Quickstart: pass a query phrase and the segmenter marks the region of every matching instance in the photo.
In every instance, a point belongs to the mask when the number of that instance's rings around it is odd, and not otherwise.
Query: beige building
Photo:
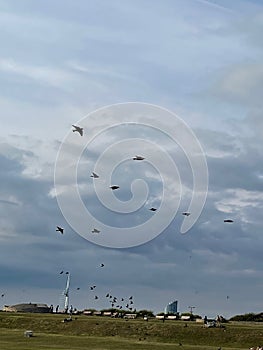
[[[25,303],[21,304],[11,305],[6,305],[3,307],[3,311],[8,312],[19,312],[38,313],[47,313],[51,312],[50,306],[49,308],[47,304],[29,303]]]

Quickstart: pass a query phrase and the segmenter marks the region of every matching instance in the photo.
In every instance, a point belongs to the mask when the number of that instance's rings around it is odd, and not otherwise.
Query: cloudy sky
[[[262,156],[263,121],[262,116],[263,72],[262,55],[263,6],[261,0],[210,0],[122,1],[24,0],[0,1],[0,96],[1,118],[0,151],[0,292],[5,294],[1,305],[32,301],[58,305],[67,276],[58,274],[63,270],[71,272],[71,304],[81,309],[91,307],[99,309],[110,306],[105,297],[107,292],[126,299],[133,294],[136,309],[146,308],[160,313],[168,302],[178,300],[179,312],[186,312],[191,305],[196,313],[213,317],[218,314],[229,317],[239,313],[262,311],[263,276],[262,245],[263,173]],[[206,158],[209,180],[206,202],[200,216],[187,234],[181,234],[180,229],[184,218],[181,213],[188,209],[193,191],[192,167],[189,163],[188,142],[184,137],[176,115],[196,134]],[[168,126],[177,136],[171,140],[163,131],[166,126],[165,116],[149,116],[160,131],[139,124],[148,110],[131,112],[128,104],[124,121],[137,124],[115,126],[115,110],[110,108],[94,113],[98,108],[125,102],[138,102],[156,105],[176,114]],[[150,221],[142,235],[151,235],[159,222],[166,222],[166,228],[155,238],[143,244],[121,248],[104,247],[111,239],[109,227],[118,230],[137,227]],[[72,158],[79,155],[77,180],[79,194],[92,219],[88,222],[75,205],[71,197],[74,186],[69,174],[75,165]],[[94,225],[105,228],[98,234],[99,246],[82,237],[84,228],[90,233]],[[57,204],[62,197],[67,198],[67,208],[79,224],[78,231]],[[58,183],[54,186],[54,174],[57,156],[61,145],[66,145],[59,171]],[[101,177],[95,180],[89,177],[100,157],[104,157],[98,165]],[[84,126],[84,137],[72,132],[72,123]],[[136,154],[148,155],[143,163],[128,160]],[[121,187],[113,193],[108,189],[110,175],[113,183]],[[179,173],[167,164],[164,154],[169,156]],[[55,231],[57,224],[65,228],[63,236]],[[137,187],[133,180],[142,178],[145,182]],[[181,136],[186,148],[175,142]],[[234,220],[234,224],[223,224],[225,218]],[[172,220],[167,217],[172,207],[174,214]],[[153,206],[158,208],[155,213],[147,210]],[[95,292],[90,290],[91,285],[97,285]]]

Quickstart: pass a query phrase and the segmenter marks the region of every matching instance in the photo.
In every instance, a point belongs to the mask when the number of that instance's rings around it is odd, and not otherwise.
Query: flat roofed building
[[[38,313],[47,313],[51,312],[51,308],[46,304],[32,303],[21,303],[23,304],[10,305],[6,305],[3,307],[3,311],[10,312],[19,312]]]

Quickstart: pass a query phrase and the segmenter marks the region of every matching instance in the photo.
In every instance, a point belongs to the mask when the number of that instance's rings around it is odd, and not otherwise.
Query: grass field
[[[67,350],[92,349],[102,350],[119,349],[124,349],[131,350],[135,349],[144,350],[176,349],[191,350],[216,350],[220,347],[224,350],[229,350],[248,349],[252,346],[257,346],[263,343],[263,324],[259,323],[228,323],[225,330],[221,328],[211,328],[205,329],[202,325],[190,322],[188,322],[188,327],[184,327],[185,322],[179,321],[167,321],[163,322],[153,319],[147,322],[140,319],[133,320],[115,319],[100,317],[78,316],[71,322],[63,323],[64,315],[40,314],[14,314],[0,313],[0,350],[19,350],[42,349]],[[28,338],[24,337],[24,330],[32,330],[34,334],[33,338]]]

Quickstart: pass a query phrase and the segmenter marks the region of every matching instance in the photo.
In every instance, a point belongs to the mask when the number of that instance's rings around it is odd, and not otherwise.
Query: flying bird
[[[95,228],[90,232],[95,233],[97,233],[95,234],[100,233],[100,230],[99,230]]]
[[[79,286],[77,289],[78,290],[80,290]]]
[[[102,263],[100,266],[101,267],[102,267],[106,266]]]
[[[98,296],[95,296],[95,299],[98,299]]]
[[[59,273],[62,274],[63,274],[64,271],[63,270]]]
[[[56,231],[60,232],[62,235],[64,233],[64,229],[58,226],[57,227]]]
[[[109,294],[107,294],[106,297],[107,299],[109,296]]]
[[[109,187],[113,190],[119,189],[119,186],[115,185],[113,185]]]
[[[156,211],[157,209],[153,207],[148,210],[152,211]]]
[[[189,212],[183,212],[182,215],[186,216],[190,216],[191,213]]]
[[[99,175],[93,172],[91,172],[93,173],[89,176],[95,178],[99,178]]]
[[[5,295],[4,292],[3,294],[1,294],[2,299]]]
[[[132,300],[133,298],[133,296],[131,296],[130,295],[129,300]]]
[[[69,272],[64,273],[67,274],[69,274]]]
[[[234,221],[230,219],[225,219],[224,222],[227,223],[233,223]]]
[[[133,160],[140,160],[138,161],[143,160],[145,159],[145,158],[141,156],[136,155],[136,156],[133,157]]]
[[[75,125],[71,125],[75,128],[73,131],[74,132],[78,132],[82,137],[83,135],[83,128],[80,127]]]

